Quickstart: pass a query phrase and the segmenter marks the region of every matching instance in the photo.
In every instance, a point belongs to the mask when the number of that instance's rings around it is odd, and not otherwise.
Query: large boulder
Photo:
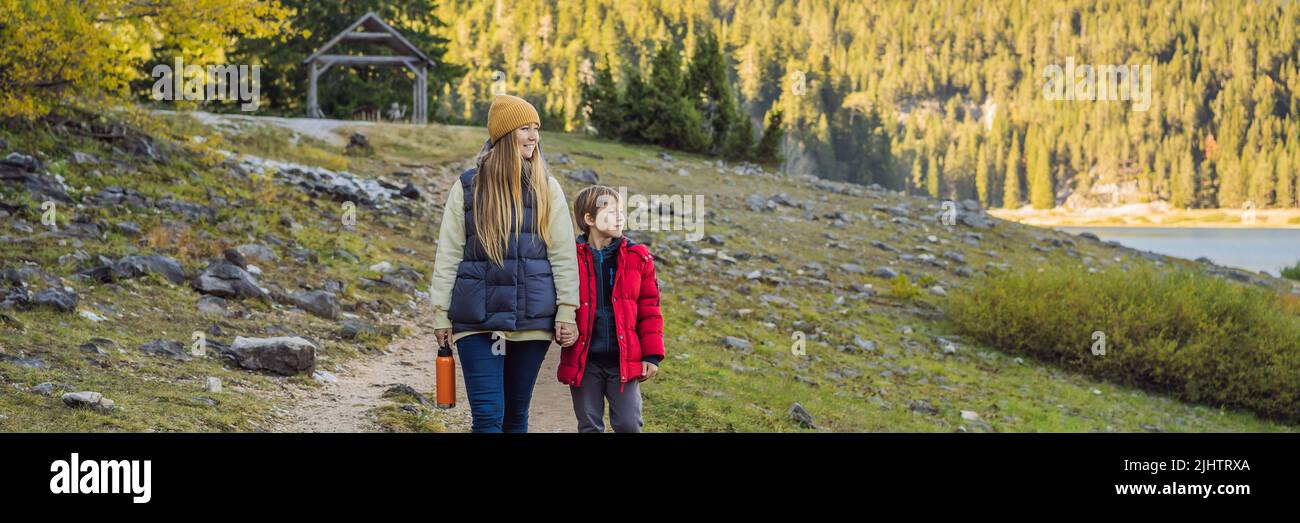
[[[140,350],[145,353],[154,356],[162,356],[184,361],[191,360],[191,355],[185,350],[185,346],[180,341],[161,339],[157,339],[140,346]]]
[[[198,292],[227,298],[238,299],[249,298],[264,299],[268,298],[268,294],[248,272],[236,265],[224,260],[210,262],[208,267],[199,273],[193,281],[193,286]]]
[[[289,294],[288,301],[294,305],[316,316],[333,320],[338,318],[340,306],[338,301],[333,294],[322,291],[300,291]]]
[[[285,375],[292,375],[310,370],[314,367],[316,346],[308,340],[298,337],[255,338],[239,336],[229,347],[224,349],[224,353],[242,367],[251,370],[263,370]]]
[[[75,293],[61,288],[53,287],[37,293],[32,298],[32,304],[36,306],[42,306],[51,308],[61,312],[72,312],[76,310],[76,306],[78,302],[78,297]]]
[[[175,260],[165,256],[157,255],[139,256],[138,254],[124,257],[112,264],[111,273],[115,280],[143,276],[149,273],[156,273],[174,284],[180,284],[186,281],[186,277],[180,264]]]

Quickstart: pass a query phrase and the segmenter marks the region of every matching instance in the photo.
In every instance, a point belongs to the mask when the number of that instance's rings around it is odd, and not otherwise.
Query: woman
[[[475,166],[461,175],[448,194],[437,247],[431,292],[435,316],[435,335],[439,344],[455,343],[473,418],[473,432],[526,432],[530,400],[539,369],[552,340],[569,347],[577,340],[575,313],[579,297],[575,238],[565,196],[557,180],[550,176],[539,148],[540,117],[533,106],[521,98],[502,94],[494,99],[488,114],[489,139],[476,159]]]

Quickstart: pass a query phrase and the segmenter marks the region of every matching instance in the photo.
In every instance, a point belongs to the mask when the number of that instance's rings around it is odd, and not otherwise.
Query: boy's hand
[[[568,347],[574,344],[577,340],[578,336],[578,332],[576,324],[570,323],[557,322],[555,325],[555,331],[554,340],[563,347]]]
[[[658,371],[658,366],[652,363],[643,361],[642,364],[643,368],[642,377],[637,381],[642,382],[652,379],[656,375]]]

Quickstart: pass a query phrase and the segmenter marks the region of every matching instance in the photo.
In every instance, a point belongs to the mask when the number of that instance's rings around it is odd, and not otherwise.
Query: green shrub
[[[1296,264],[1290,267],[1286,267],[1281,269],[1281,275],[1286,278],[1294,280],[1300,281],[1300,260]]]
[[[1169,394],[1190,402],[1247,409],[1271,418],[1293,421],[1300,419],[1300,317],[1272,291],[1235,283],[1189,270],[1124,267],[1091,273],[1080,267],[1056,267],[1037,272],[1011,272],[990,275],[957,292],[947,301],[949,315],[961,331],[985,344],[1008,352],[1030,356],[1099,377]],[[1104,355],[1093,355],[1094,332],[1104,333],[1106,345]]]

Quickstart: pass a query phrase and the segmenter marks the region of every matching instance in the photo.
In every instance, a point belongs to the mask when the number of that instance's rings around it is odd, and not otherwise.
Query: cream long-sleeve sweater
[[[575,237],[565,194],[557,179],[548,176],[550,199],[549,226],[550,240],[547,249],[555,285],[557,305],[556,322],[576,323],[576,307],[580,299]],[[458,266],[462,260],[465,241],[464,198],[461,182],[457,180],[449,190],[440,229],[430,290],[431,303],[434,310],[434,326],[439,329],[453,327],[447,315]],[[553,333],[541,330],[526,330],[501,333],[509,341],[550,340]],[[455,333],[453,342],[463,337],[488,331],[467,331]]]

